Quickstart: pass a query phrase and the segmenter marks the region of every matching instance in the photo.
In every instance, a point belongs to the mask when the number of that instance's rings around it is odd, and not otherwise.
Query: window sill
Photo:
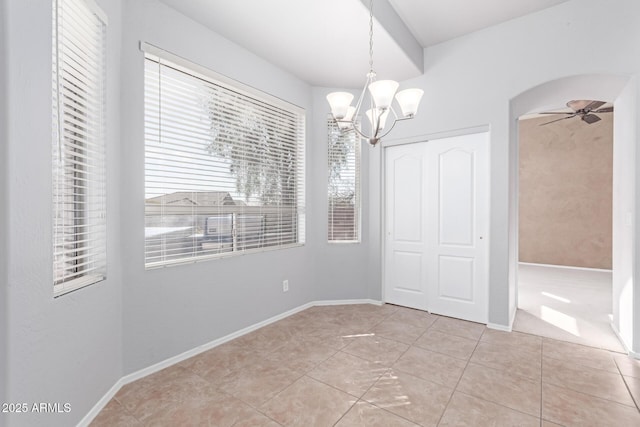
[[[58,285],[54,285],[54,298],[55,298],[93,284],[97,283],[106,279],[105,275],[87,275]]]

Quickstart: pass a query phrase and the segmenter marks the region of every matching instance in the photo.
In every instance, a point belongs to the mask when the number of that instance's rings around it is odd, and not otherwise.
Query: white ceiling
[[[423,47],[427,47],[485,28],[554,6],[569,0],[388,0]]]
[[[368,70],[369,0],[161,0],[166,4],[230,40],[314,86],[359,88],[363,84]],[[415,58],[415,46],[426,47],[564,2],[569,0],[375,0],[374,9],[379,15],[374,25],[374,64],[379,78],[390,78],[402,81],[422,74],[422,63]]]

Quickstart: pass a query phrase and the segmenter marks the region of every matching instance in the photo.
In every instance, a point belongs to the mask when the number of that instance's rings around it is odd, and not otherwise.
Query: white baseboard
[[[383,302],[369,299],[360,299],[358,300],[327,300],[310,302],[247,327],[212,341],[199,346],[175,356],[169,358],[155,364],[132,373],[120,378],[83,418],[77,425],[79,427],[84,427],[89,425],[100,412],[124,385],[132,382],[190,358],[232,340],[290,316],[311,307],[316,306],[344,305],[351,304],[367,304],[382,305]]]
[[[640,359],[640,353],[635,352],[630,350],[627,344],[623,338],[619,331],[613,322],[610,323],[611,328],[616,336],[623,347],[625,352],[631,357],[635,359]]]
[[[544,264],[534,263],[522,262],[518,262],[519,265],[538,266],[542,267],[557,268],[564,269],[581,270],[585,271],[608,272],[612,272],[612,270],[610,269],[586,268],[588,267],[565,266],[563,265]]]
[[[517,308],[513,310],[513,311],[510,315],[509,325],[496,324],[494,323],[487,323],[487,328],[492,329],[507,332],[512,332],[513,328],[513,326],[517,312]]]
[[[512,332],[512,328],[509,326],[507,326],[499,324],[491,323],[487,323],[487,328],[501,331],[508,332]]]
[[[316,301],[310,304],[313,306],[319,306],[342,305],[346,305],[367,304],[378,305],[381,306],[384,302],[370,299],[357,299],[355,300],[330,300]]]

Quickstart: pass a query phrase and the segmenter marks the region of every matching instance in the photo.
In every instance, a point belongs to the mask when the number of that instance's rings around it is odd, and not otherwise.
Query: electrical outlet
[[[289,288],[289,284],[288,280],[285,280],[282,282],[283,292],[288,292]]]

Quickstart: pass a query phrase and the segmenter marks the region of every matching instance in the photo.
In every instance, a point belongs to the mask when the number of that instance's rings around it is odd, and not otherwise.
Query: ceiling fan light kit
[[[573,100],[566,103],[567,107],[571,108],[574,112],[542,112],[538,114],[565,115],[564,117],[540,124],[542,126],[563,120],[570,119],[576,117],[580,117],[581,120],[588,124],[592,124],[601,120],[601,118],[595,114],[614,112],[612,107],[599,108],[606,104],[604,101],[585,100]]]
[[[377,80],[375,71],[373,69],[373,0],[370,1],[369,61],[370,69],[366,76],[366,83],[355,106],[350,106],[354,96],[347,92],[334,92],[327,95],[327,100],[331,108],[332,115],[341,130],[346,132],[354,131],[374,146],[385,136],[390,132],[398,121],[412,119],[416,114],[424,91],[416,88],[408,89],[397,92],[400,83],[392,80]],[[357,126],[364,107],[365,98],[368,98],[369,108],[364,114],[370,123],[370,130],[367,134]],[[397,114],[392,104],[395,99],[400,108],[401,115]],[[387,123],[390,114],[392,121],[388,126]]]

